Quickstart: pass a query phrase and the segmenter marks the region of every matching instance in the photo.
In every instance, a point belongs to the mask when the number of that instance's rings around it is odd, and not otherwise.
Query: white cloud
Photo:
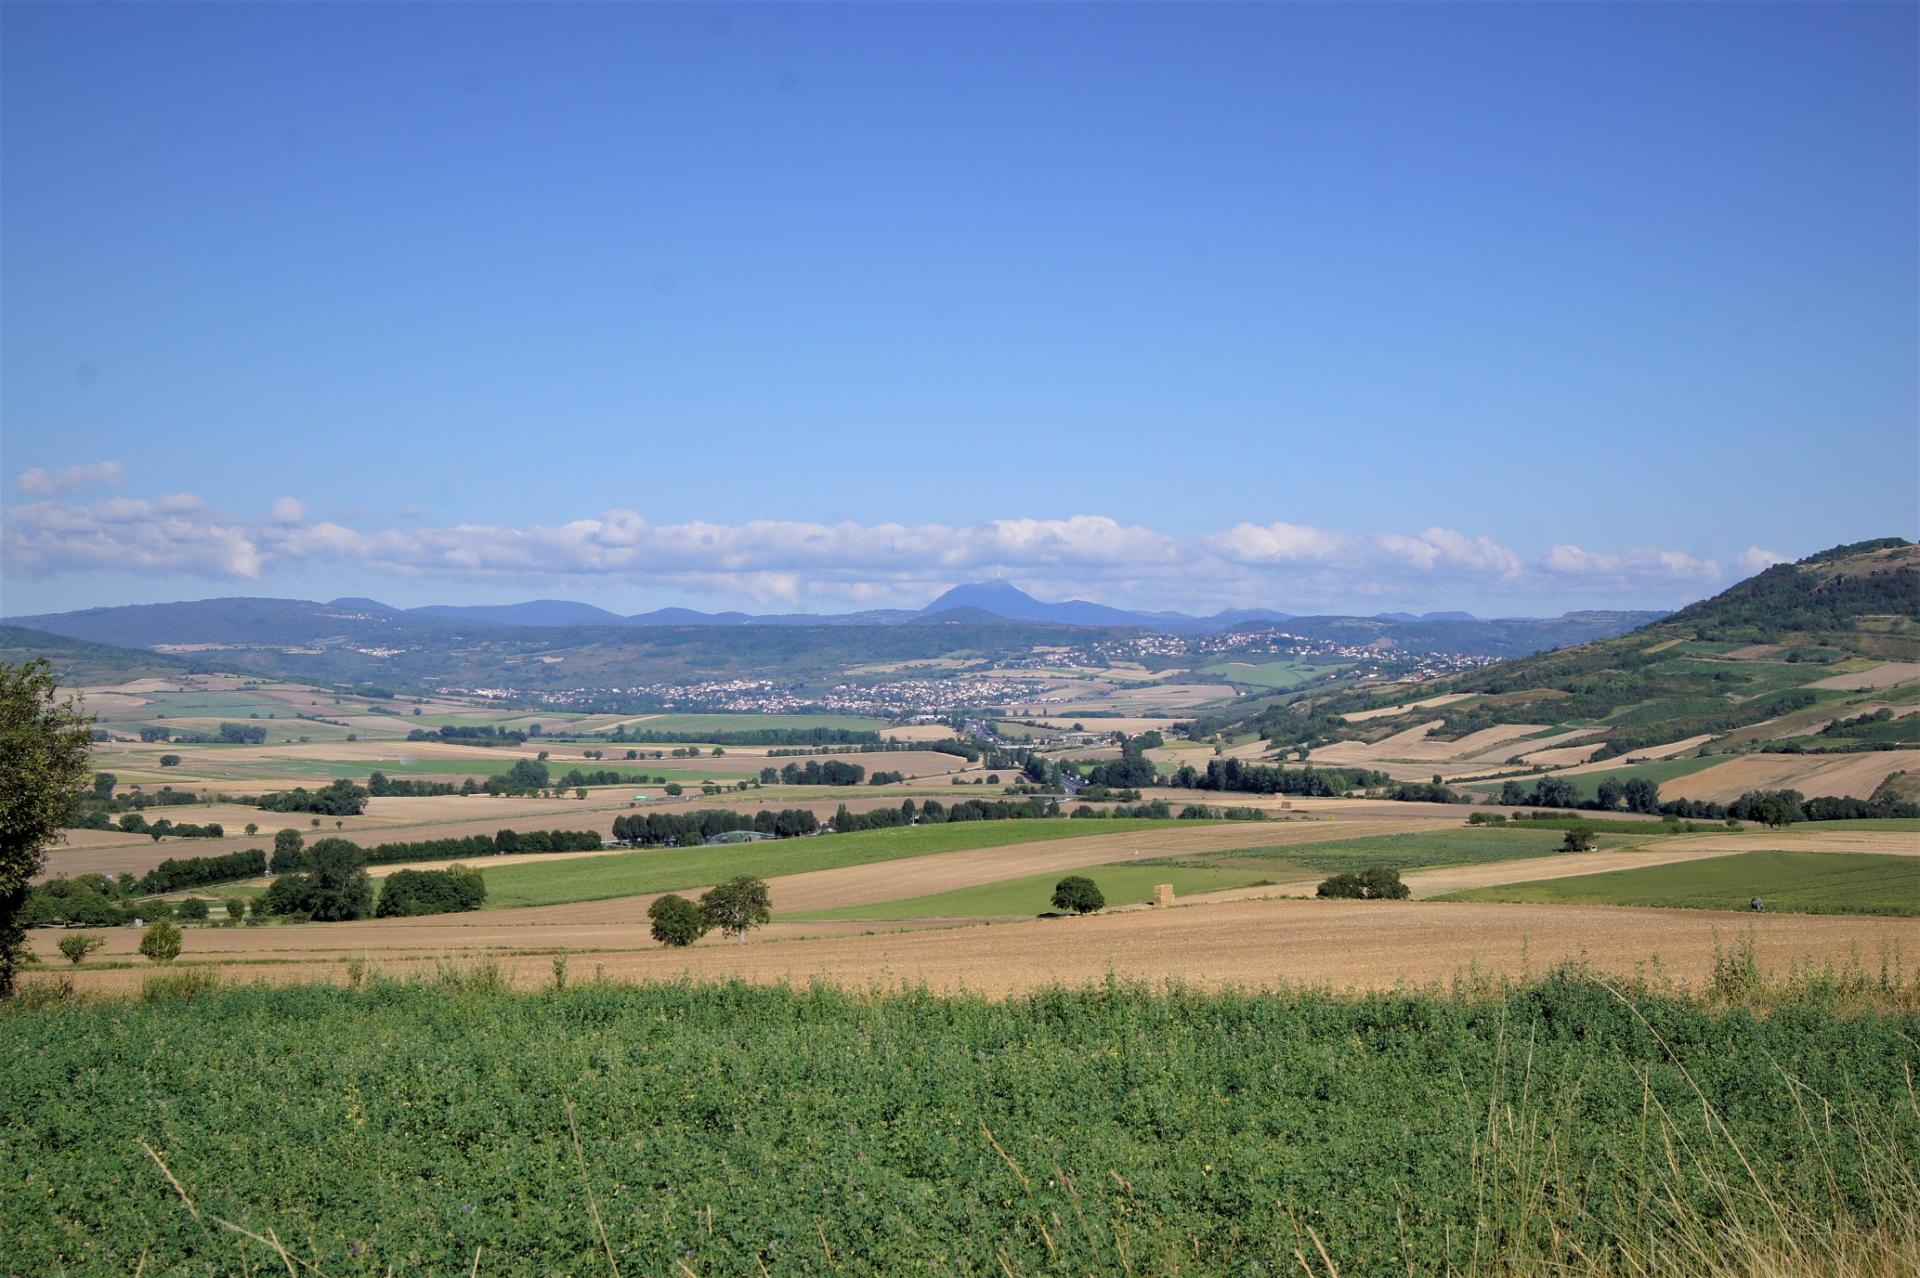
[[[1743,576],[1752,576],[1776,564],[1790,561],[1789,557],[1755,545],[1750,546],[1736,558],[1735,565]]]
[[[1717,582],[1723,573],[1715,560],[1698,558],[1686,552],[1654,547],[1640,547],[1616,554],[1590,551],[1576,545],[1560,544],[1552,547],[1540,564],[1549,573],[1578,577],[1705,583]]]
[[[52,495],[104,485],[118,487],[124,480],[123,464],[115,459],[97,463],[79,464],[56,471],[35,467],[22,472],[16,480],[16,489],[21,492],[44,495]]]
[[[1490,537],[1434,526],[1418,532],[1343,533],[1288,522],[1240,523],[1218,532],[1181,537],[1100,515],[1000,518],[967,525],[783,521],[655,523],[624,507],[554,525],[457,524],[437,527],[406,519],[371,529],[308,519],[304,502],[284,496],[257,518],[226,515],[190,493],[153,499],[113,496],[94,502],[46,500],[7,509],[0,518],[0,564],[24,578],[104,570],[167,572],[252,581],[279,570],[332,565],[412,579],[520,584],[542,590],[590,590],[613,583],[747,599],[785,607],[918,605],[955,582],[1010,577],[1045,597],[1078,596],[1156,606],[1282,606],[1296,611],[1348,606],[1360,599],[1439,605],[1489,597],[1524,599],[1541,590],[1645,600],[1719,580],[1719,565],[1683,552],[1647,547],[1608,553],[1562,544],[1532,562]]]

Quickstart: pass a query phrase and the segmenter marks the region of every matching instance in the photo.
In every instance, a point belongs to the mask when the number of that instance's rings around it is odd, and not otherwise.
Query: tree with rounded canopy
[[[747,931],[770,920],[771,908],[769,889],[763,880],[750,876],[742,876],[712,888],[700,898],[699,907],[702,917],[710,927],[733,934],[738,942],[744,942]]]
[[[1588,827],[1576,825],[1567,829],[1564,834],[1560,852],[1584,852],[1593,850],[1595,846],[1593,831]]]
[[[171,962],[179,957],[182,947],[182,935],[179,926],[167,920],[160,918],[146,928],[139,944],[139,952],[151,961],[158,963]]]
[[[656,899],[648,908],[648,915],[651,921],[651,933],[654,939],[667,946],[684,947],[693,944],[710,928],[699,906],[678,894],[667,894]]]
[[[1103,894],[1094,881],[1084,876],[1072,875],[1064,878],[1057,883],[1052,898],[1052,905],[1056,910],[1083,915],[1103,909],[1106,902]]]
[[[70,811],[74,797],[90,785],[91,717],[84,714],[70,696],[56,701],[57,683],[49,665],[43,660],[17,665],[0,663],[0,999],[13,995],[17,971],[28,960],[22,916],[31,880],[41,868],[46,847],[56,839]]]
[[[101,948],[106,939],[94,933],[74,933],[61,937],[58,943],[59,950],[72,964],[77,965],[93,952]]]

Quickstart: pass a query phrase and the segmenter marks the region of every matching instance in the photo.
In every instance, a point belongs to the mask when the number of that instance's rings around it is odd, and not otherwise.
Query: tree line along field
[[[1202,993],[1111,984],[1004,1000],[722,984],[622,986],[590,982],[508,993],[486,967],[450,968],[419,984],[193,990],[191,982],[158,983],[144,1001],[17,1008],[0,1017],[7,1189],[0,1201],[10,1266],[27,1273],[621,1274],[1565,1274],[1900,1273],[1920,1263],[1920,1118],[1910,1087],[1920,1018],[1898,986],[1805,984],[1757,1012],[1738,957],[1729,955],[1716,1003],[1562,970],[1527,984],[1344,997],[1298,990]]]

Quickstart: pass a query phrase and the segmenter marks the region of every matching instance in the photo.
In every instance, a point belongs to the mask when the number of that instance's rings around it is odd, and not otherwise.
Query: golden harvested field
[[[1895,687],[1920,681],[1920,663],[1908,662],[1888,662],[1868,670],[1836,675],[1805,685],[1814,689],[1867,690]]]
[[[1620,977],[1650,970],[1694,982],[1709,976],[1715,951],[1750,932],[1760,966],[1776,973],[1799,963],[1873,961],[1885,949],[1920,952],[1920,920],[1485,903],[1264,900],[1208,903],[1063,919],[851,935],[845,926],[810,925],[736,945],[711,941],[677,953],[650,945],[641,928],[578,930],[574,973],[622,979],[742,979],[759,982],[825,982],[853,988],[923,984],[938,992],[971,991],[998,996],[1050,986],[1098,983],[1109,977],[1212,987],[1312,983],[1340,989],[1377,989],[1453,978],[1472,970],[1485,975],[1518,975],[1573,958]],[[442,953],[429,929],[402,921],[381,937],[342,934],[369,924],[307,925],[313,950],[248,950],[253,960],[222,970],[231,981],[344,980],[343,958],[360,956],[397,975]],[[548,957],[510,951],[567,942],[495,926],[487,938],[504,947],[497,960],[523,986],[548,981]],[[290,940],[295,928],[192,931],[186,956],[190,961],[201,945]],[[81,969],[75,983],[86,990],[136,989],[146,969]]]
[[[1920,770],[1920,749],[1834,755],[1796,755],[1762,754],[1744,755],[1688,775],[1661,782],[1661,798],[1681,798],[1726,803],[1751,790],[1792,788],[1810,797],[1826,795],[1865,798],[1892,772]]]

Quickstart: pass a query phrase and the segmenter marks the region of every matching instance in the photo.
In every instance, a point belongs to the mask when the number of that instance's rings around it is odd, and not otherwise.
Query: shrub
[[[1374,866],[1357,873],[1341,873],[1329,877],[1318,886],[1317,897],[1333,899],[1407,899],[1411,890],[1403,883],[1397,870],[1382,866]]]
[[[73,964],[77,966],[89,955],[102,947],[105,943],[104,938],[96,934],[86,933],[73,933],[60,938],[58,945],[60,952]]]
[[[178,914],[181,919],[189,921],[202,922],[209,917],[209,904],[205,899],[196,897],[183,900],[178,909]]]
[[[160,919],[147,926],[139,944],[139,952],[151,961],[158,963],[167,963],[177,959],[181,952],[182,944],[180,927],[167,920]]]
[[[699,906],[676,893],[658,897],[649,907],[648,916],[652,921],[651,932],[654,939],[665,945],[679,947],[691,945],[708,930],[708,924]]]
[[[1095,882],[1084,876],[1073,875],[1065,877],[1056,884],[1052,898],[1052,905],[1056,910],[1084,915],[1104,908],[1105,898]]]
[[[246,902],[240,898],[230,898],[225,901],[225,909],[229,919],[236,921],[242,919],[246,912]]]
[[[159,762],[160,766],[165,767],[175,767],[180,765],[181,761],[181,757],[176,754],[165,754],[160,757]]]
[[[1568,828],[1565,832],[1559,851],[1566,852],[1584,852],[1593,850],[1595,843],[1592,828],[1577,825]]]

